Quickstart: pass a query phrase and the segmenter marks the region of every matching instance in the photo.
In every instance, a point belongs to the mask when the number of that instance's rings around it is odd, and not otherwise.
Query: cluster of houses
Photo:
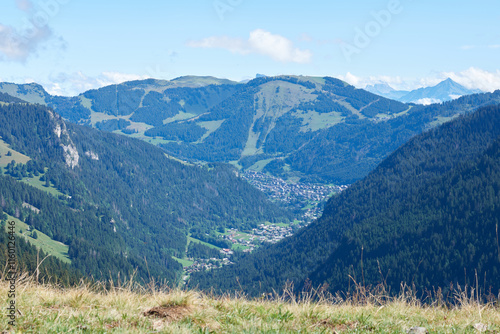
[[[221,267],[226,265],[233,264],[233,262],[231,262],[229,258],[225,257],[222,259],[218,259],[214,258],[208,259],[199,259],[195,260],[193,264],[185,268],[185,272],[186,274],[190,274],[196,272],[221,268]]]
[[[321,215],[323,205],[332,194],[345,190],[349,186],[335,186],[319,185],[304,183],[289,183],[280,178],[275,177],[266,174],[253,171],[244,171],[240,176],[251,184],[265,193],[270,199],[284,202],[301,210],[305,208],[302,220],[299,222],[288,226],[272,224],[262,224],[248,232],[241,232],[234,228],[230,229],[224,234],[219,235],[219,237],[229,241],[235,246],[245,252],[251,252],[257,247],[263,243],[276,243],[285,238],[291,236],[300,228],[307,225]],[[229,260],[234,253],[232,249],[220,249],[221,258],[201,259],[195,259],[193,264],[185,268],[186,275],[184,279],[187,279],[191,273],[205,270],[212,270],[234,263]]]
[[[257,236],[258,240],[261,242],[277,243],[279,241],[285,238],[293,235],[293,228],[289,226],[285,226],[287,227],[272,224],[270,225],[260,224],[258,228],[253,230],[254,235]]]
[[[251,252],[256,247],[262,243],[275,243],[289,236],[293,235],[294,231],[301,227],[299,225],[293,226],[282,226],[274,224],[261,224],[256,228],[252,229],[251,233],[243,233],[233,228],[228,230],[227,234],[220,236],[223,238],[233,243],[233,244],[243,246],[243,252]],[[230,254],[224,250],[220,251],[227,255],[233,254],[229,249]]]
[[[322,206],[332,194],[345,190],[348,186],[333,186],[319,185],[304,183],[288,183],[282,179],[265,174],[253,171],[246,171],[239,175],[254,186],[265,193],[270,199],[281,201],[301,209],[308,207],[304,212],[302,222],[288,226],[284,226],[273,224],[261,224],[247,233],[240,232],[236,229],[230,229],[224,234],[220,235],[220,237],[231,242],[232,244],[246,252],[251,252],[262,243],[276,243],[285,238],[293,235],[294,232],[300,228],[307,225],[312,221],[318,218],[322,210]],[[232,264],[230,258],[235,252],[230,249],[220,249],[221,259],[214,258],[208,259],[196,259],[193,264],[185,268],[186,275],[199,271],[216,269],[226,265]]]
[[[341,187],[337,186],[318,185],[306,183],[289,183],[282,179],[277,177],[262,173],[253,171],[245,171],[241,176],[263,192],[268,194],[273,199],[279,200],[287,203],[291,203],[297,200],[317,201],[319,202],[330,196],[333,193],[341,190]]]
[[[235,245],[243,246],[243,252],[251,252],[262,243],[275,243],[285,238],[293,235],[294,231],[298,229],[301,225],[297,224],[292,227],[290,226],[281,226],[273,224],[261,224],[256,228],[252,229],[251,233],[244,233],[233,228],[228,230],[227,234],[219,236],[230,241]],[[223,266],[233,264],[230,260],[230,257],[234,254],[233,250],[224,248],[219,251],[223,257],[222,259],[213,258],[209,259],[196,259],[193,264],[185,268],[186,274],[206,270],[210,270],[220,268]]]
[[[230,249],[223,248],[225,249],[221,249],[220,251],[223,255],[227,257],[235,253]]]
[[[348,186],[345,185],[339,186],[319,185],[307,183],[289,183],[280,178],[254,171],[246,171],[240,175],[241,177],[257,188],[265,193],[270,199],[284,202],[300,209],[305,207],[309,204],[314,203],[315,205],[305,211],[303,218],[309,222],[317,218],[321,213],[321,204],[327,201],[329,197],[338,192],[345,190]]]

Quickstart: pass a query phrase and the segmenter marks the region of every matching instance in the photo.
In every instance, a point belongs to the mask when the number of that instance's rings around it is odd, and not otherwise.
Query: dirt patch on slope
[[[190,307],[183,306],[173,305],[171,306],[160,306],[152,308],[144,312],[144,316],[147,316],[159,318],[163,318],[168,321],[177,321],[182,319],[191,313]]]

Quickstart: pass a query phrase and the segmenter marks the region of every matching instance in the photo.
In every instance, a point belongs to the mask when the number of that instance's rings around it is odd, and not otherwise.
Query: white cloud
[[[93,77],[89,77],[80,72],[78,72],[69,74],[61,73],[50,77],[50,82],[43,85],[49,94],[64,96],[75,96],[88,90],[95,89],[110,85],[124,83],[122,82],[137,80],[142,80],[150,77],[146,75],[140,75],[115,72],[104,72],[97,76]]]
[[[32,54],[36,52],[40,44],[50,38],[52,34],[51,30],[47,26],[37,29],[32,30],[29,34],[25,32],[24,33],[17,30],[13,27],[0,24],[0,58],[8,60],[24,62]]]
[[[231,52],[244,55],[249,54],[258,54],[268,56],[277,61],[284,62],[307,63],[311,61],[312,55],[311,50],[302,50],[294,46],[293,42],[283,36],[271,33],[262,29],[258,29],[251,32],[248,39],[234,38],[226,36],[212,36],[199,41],[191,41],[187,43],[188,46],[196,48],[216,48],[225,49]]]
[[[149,76],[124,73],[116,72],[103,72],[101,76],[103,79],[112,82],[112,84],[117,84],[129,81],[140,80],[144,79],[149,78]]]
[[[464,71],[458,72],[443,72],[443,76],[451,79],[462,85],[467,88],[472,89],[479,89],[483,91],[492,92],[496,90],[500,89],[500,69],[493,72],[483,70],[475,67],[472,67]]]
[[[349,83],[349,84],[358,87],[365,86],[367,85],[363,84],[364,79],[360,77],[358,77],[349,72],[345,75],[340,75],[336,76],[337,78],[346,82]]]
[[[22,25],[18,27],[0,24],[0,60],[5,60],[21,62],[25,62],[31,54],[35,54],[40,48],[43,43],[49,40],[53,37],[53,33],[48,24],[53,17],[59,13],[60,6],[42,6],[40,2],[36,8],[33,4],[31,0],[16,0],[16,6],[27,15],[21,19]],[[61,43],[63,49],[65,43]]]
[[[437,103],[441,103],[442,101],[438,99],[430,98],[424,98],[416,101],[413,103],[425,105],[429,105]]]
[[[478,89],[487,92],[491,92],[500,89],[500,70],[492,71],[487,71],[474,67],[468,69],[460,72],[441,72],[433,76],[425,77],[417,79],[413,78],[402,78],[398,76],[394,77],[388,76],[379,76],[359,77],[348,72],[346,75],[338,75],[337,77],[359,88],[364,88],[369,85],[384,83],[387,84],[396,90],[413,90],[424,87],[429,87],[434,86],[446,79],[449,78],[469,89]]]
[[[396,90],[408,90],[415,86],[415,84],[410,84],[402,78],[398,76],[394,77],[388,76],[383,75],[379,76],[359,77],[349,72],[345,75],[340,75],[336,77],[356,87],[360,88],[364,88],[369,85],[380,84],[386,84]]]

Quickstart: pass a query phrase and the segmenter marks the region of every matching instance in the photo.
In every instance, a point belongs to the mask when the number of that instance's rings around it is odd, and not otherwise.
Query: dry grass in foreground
[[[0,284],[0,295],[2,314],[0,329],[3,333],[289,333],[399,333],[416,332],[412,327],[424,327],[431,333],[500,333],[500,310],[497,305],[475,302],[473,290],[456,295],[458,303],[453,307],[423,305],[408,292],[404,292],[397,298],[383,300],[374,295],[363,298],[314,298],[307,296],[300,301],[282,296],[273,300],[251,300],[240,297],[214,297],[195,291],[147,289],[130,284],[105,290],[99,285],[92,286],[83,284],[78,287],[67,289],[35,284],[32,279],[25,277],[17,285],[17,306],[19,310],[16,327],[9,326],[6,315],[8,285],[4,280]]]

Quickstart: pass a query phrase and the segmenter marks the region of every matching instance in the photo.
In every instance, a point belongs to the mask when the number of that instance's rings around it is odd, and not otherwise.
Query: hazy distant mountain
[[[47,100],[51,97],[45,90],[41,85],[35,83],[25,84],[19,84],[9,83],[3,82],[5,83],[0,83],[0,92],[1,92],[28,102],[30,103],[47,104]]]
[[[190,76],[167,81],[150,79],[123,83],[85,92],[77,97],[58,97],[47,94],[41,86],[4,84],[0,89],[27,101],[47,104],[64,118],[75,123],[84,124],[103,130],[126,135],[159,145],[172,155],[189,161],[218,162],[229,162],[240,168],[268,172],[279,177],[319,182],[351,183],[367,175],[385,157],[416,134],[478,107],[498,100],[500,94],[486,94],[462,100],[451,108],[411,106],[358,89],[340,80],[328,77],[283,76],[271,77],[262,76],[244,84],[216,78]],[[378,86],[379,91],[390,92],[390,88]]]
[[[443,102],[448,101],[455,99],[464,95],[468,95],[482,92],[479,90],[470,90],[450,79],[447,79],[433,87],[421,88],[411,92],[399,99],[400,101],[405,102],[409,102],[421,104],[427,104]]]
[[[385,83],[379,83],[381,84],[376,84],[367,86],[365,89],[366,90],[377,95],[378,95],[391,99],[398,100],[398,102],[401,98],[409,93],[409,91],[399,91],[392,88],[392,87]]]
[[[0,102],[9,103],[26,103],[26,101],[20,99],[12,96],[8,94],[0,92]]]
[[[366,90],[378,95],[388,98],[394,99],[401,102],[408,103],[413,103],[427,105],[434,103],[439,103],[453,100],[465,95],[469,95],[483,92],[479,90],[470,90],[450,79],[446,79],[437,85],[432,87],[419,88],[419,89],[411,91],[401,91],[395,90],[386,83],[371,85],[366,87]]]

